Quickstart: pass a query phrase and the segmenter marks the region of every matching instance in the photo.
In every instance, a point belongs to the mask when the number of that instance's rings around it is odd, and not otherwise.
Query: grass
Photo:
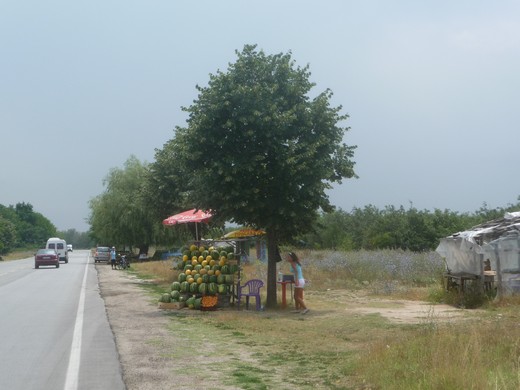
[[[243,389],[291,388],[307,389],[316,388],[341,389],[520,389],[520,316],[518,312],[520,298],[514,297],[497,302],[489,301],[479,310],[465,310],[466,315],[457,321],[447,322],[438,320],[433,309],[427,319],[418,324],[395,324],[377,314],[346,315],[345,308],[361,294],[388,299],[397,299],[446,301],[440,282],[443,268],[441,260],[432,253],[417,254],[400,251],[387,251],[346,253],[329,251],[307,252],[298,253],[302,259],[305,278],[309,281],[305,294],[312,315],[304,316],[281,310],[269,310],[264,312],[225,310],[208,313],[183,310],[171,315],[171,331],[181,333],[192,350],[197,351],[209,348],[222,370],[226,370],[228,385]],[[132,272],[152,280],[151,295],[167,290],[177,274],[169,261],[132,264]],[[243,281],[255,277],[266,279],[266,264],[256,262],[243,267]],[[189,358],[183,368],[197,372],[197,367],[189,367]],[[247,356],[237,356],[237,349],[247,351]],[[289,272],[288,264],[280,263],[283,272]],[[180,350],[175,352],[181,360],[185,352]]]
[[[34,255],[38,249],[39,248],[23,248],[25,249],[20,249],[1,256],[4,261],[7,261],[16,260],[34,257]]]

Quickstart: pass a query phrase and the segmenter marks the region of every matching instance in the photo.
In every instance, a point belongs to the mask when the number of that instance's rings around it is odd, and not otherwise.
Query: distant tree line
[[[485,204],[478,210],[473,213],[461,213],[454,211],[436,209],[432,212],[427,210],[419,210],[412,206],[406,209],[402,206],[398,208],[390,206],[380,209],[372,205],[368,205],[363,208],[353,208],[351,212],[340,210],[322,214],[317,220],[312,232],[299,237],[296,244],[320,249],[331,248],[345,250],[401,249],[415,251],[421,251],[432,250],[436,248],[440,239],[454,233],[468,229],[484,222],[503,217],[506,211],[520,211],[520,196],[515,204],[491,209]]]
[[[33,206],[28,203],[18,203],[14,206],[7,206],[0,205],[0,254],[5,254],[16,248],[29,247],[33,247],[38,245],[42,242],[46,242],[49,237],[56,236],[57,232],[56,227],[45,217],[41,214],[33,210]]]
[[[96,245],[88,232],[79,232],[74,229],[69,229],[65,231],[58,231],[58,237],[63,238],[68,244],[72,244],[75,249],[87,249],[91,248]]]
[[[63,232],[58,231],[48,218],[33,210],[33,206],[28,203],[22,202],[15,205],[5,206],[0,204],[0,255],[4,255],[16,249],[27,248],[35,248],[44,246],[48,238],[53,237],[59,237],[79,248],[89,248],[91,245],[91,240],[87,232],[83,233],[77,232],[73,229]]]

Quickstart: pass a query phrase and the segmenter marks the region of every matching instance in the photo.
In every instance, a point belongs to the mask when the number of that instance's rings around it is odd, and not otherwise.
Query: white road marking
[[[88,267],[90,262],[90,254],[88,257],[80,293],[80,295],[73,335],[72,344],[64,389],[65,390],[78,390],[78,385],[82,341],[82,336],[84,312],[86,283]]]

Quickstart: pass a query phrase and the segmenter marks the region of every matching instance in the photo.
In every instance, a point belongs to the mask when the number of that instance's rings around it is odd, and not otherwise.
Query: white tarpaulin
[[[490,260],[492,270],[497,270],[498,266],[506,290],[520,291],[520,212],[505,213],[504,217],[474,227],[466,231],[456,233],[442,239],[436,250],[439,255],[445,259],[447,270],[452,273],[468,273],[482,276],[484,260]]]

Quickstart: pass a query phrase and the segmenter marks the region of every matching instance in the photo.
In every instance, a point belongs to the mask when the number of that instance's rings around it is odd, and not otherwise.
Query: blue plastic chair
[[[242,297],[246,297],[246,309],[249,309],[249,297],[256,297],[256,311],[261,310],[261,305],[260,290],[264,285],[263,281],[256,279],[252,279],[247,282],[242,286],[238,286],[237,302],[238,302],[237,306],[239,310]]]

